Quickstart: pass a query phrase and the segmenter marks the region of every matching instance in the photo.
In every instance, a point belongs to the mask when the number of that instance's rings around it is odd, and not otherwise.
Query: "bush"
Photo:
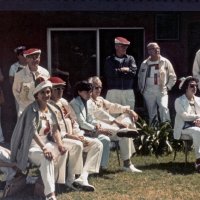
[[[166,121],[167,122],[161,122],[154,120],[153,121],[149,126],[146,121],[141,118],[140,117],[137,123],[136,121],[137,129],[141,136],[134,140],[135,145],[137,154],[144,155],[149,155],[154,154],[156,157],[169,154],[170,152],[171,154],[173,150],[172,146],[174,145],[173,133],[173,129],[170,122]]]

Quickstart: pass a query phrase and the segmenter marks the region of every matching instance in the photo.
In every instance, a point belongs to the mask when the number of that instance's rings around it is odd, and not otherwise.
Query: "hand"
[[[111,131],[110,131],[106,129],[100,128],[98,131],[99,134],[102,134],[108,136],[112,136],[112,135]]]
[[[128,126],[127,125],[117,121],[118,120],[114,120],[113,123],[114,123],[120,128],[128,128]]]
[[[126,112],[133,118],[133,121],[137,121],[138,119],[138,115],[135,111],[131,110],[127,110]]]
[[[53,161],[54,157],[51,151],[46,148],[44,148],[43,151],[45,158],[46,158],[51,161],[52,159]]]
[[[84,147],[89,146],[89,141],[85,139],[81,142],[83,142],[83,145]]]
[[[64,155],[65,154],[67,150],[66,149],[63,145],[59,145],[58,148],[59,152],[60,150],[61,155]]]
[[[199,118],[194,121],[195,126],[200,127],[200,118]]]
[[[97,132],[101,127],[101,124],[97,124],[96,127]]]
[[[116,68],[115,70],[117,71],[126,73],[130,71],[129,68],[130,67],[124,67],[120,68]]]

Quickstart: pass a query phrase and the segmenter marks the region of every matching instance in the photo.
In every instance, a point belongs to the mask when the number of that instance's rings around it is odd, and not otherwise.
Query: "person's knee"
[[[110,144],[111,141],[109,137],[107,136],[105,136],[101,138],[101,142],[104,144]]]

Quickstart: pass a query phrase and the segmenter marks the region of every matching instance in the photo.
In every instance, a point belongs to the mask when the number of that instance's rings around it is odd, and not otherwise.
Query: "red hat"
[[[130,45],[130,40],[129,42],[126,38],[120,37],[116,37],[115,40],[115,44],[129,45]]]
[[[23,51],[24,58],[25,57],[29,56],[27,55],[37,54],[41,54],[41,50],[40,49],[33,48]]]
[[[60,78],[58,77],[51,77],[47,80],[51,81],[51,82],[53,86],[62,85],[66,85],[66,82]]]

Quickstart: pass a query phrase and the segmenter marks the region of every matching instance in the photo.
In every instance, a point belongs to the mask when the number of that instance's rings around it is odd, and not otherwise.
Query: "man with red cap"
[[[35,81],[39,76],[48,79],[50,75],[48,71],[44,68],[39,65],[40,61],[41,49],[32,48],[27,50],[23,51],[23,56],[25,57],[27,64],[27,66],[23,69],[21,71],[17,72],[14,78],[13,89],[13,93],[16,100],[19,105],[18,116],[20,116],[23,111],[28,105],[34,101],[33,91],[35,87]]]
[[[106,99],[110,101],[110,102],[117,103],[123,105],[129,105],[132,110],[134,110],[135,102],[135,97],[133,89],[134,79],[136,72],[137,68],[134,57],[126,53],[127,49],[130,44],[130,41],[123,37],[116,37],[114,41],[115,43],[115,51],[116,51],[114,55],[107,57],[105,64],[105,73],[107,84],[108,91],[107,92]]]
[[[53,86],[52,90],[52,94],[50,103],[56,107],[61,111],[56,113],[58,118],[61,131],[61,135],[63,139],[67,146],[67,150],[69,150],[68,173],[66,182],[67,186],[74,189],[74,187],[79,187],[83,190],[90,191],[94,191],[94,187],[88,183],[88,175],[92,173],[98,173],[100,165],[103,148],[102,143],[98,139],[86,137],[84,135],[84,131],[80,129],[78,124],[76,121],[76,115],[71,107],[67,101],[62,97],[64,88],[67,83],[58,77],[51,77],[49,80],[51,81]],[[81,153],[86,152],[87,154],[84,165],[83,164],[83,158]],[[81,166],[81,171],[79,179],[75,179],[75,175],[78,170],[80,173],[80,168]],[[76,153],[78,149],[82,151],[78,154]]]

